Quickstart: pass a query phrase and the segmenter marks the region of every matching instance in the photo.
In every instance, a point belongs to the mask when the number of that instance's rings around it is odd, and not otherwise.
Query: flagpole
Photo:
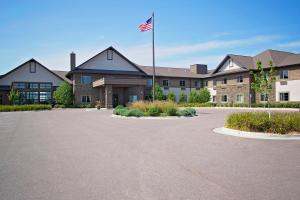
[[[154,30],[155,26],[154,21],[154,11],[152,14],[152,25],[153,23],[152,32],[152,52],[153,56],[152,54],[153,58],[153,75],[152,79],[153,78],[152,82],[153,92],[153,100],[155,100],[155,50],[154,35]]]

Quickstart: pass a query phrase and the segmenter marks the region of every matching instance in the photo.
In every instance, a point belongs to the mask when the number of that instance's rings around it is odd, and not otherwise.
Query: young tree
[[[14,105],[18,103],[19,103],[20,98],[20,94],[17,90],[12,87],[8,96],[9,101]]]
[[[187,95],[185,93],[181,92],[180,91],[179,98],[179,102],[182,103],[186,103],[187,101]]]
[[[175,93],[171,90],[170,90],[167,96],[167,100],[175,102],[176,101],[176,97]]]
[[[200,90],[199,95],[199,99],[200,103],[206,103],[210,101],[211,96],[209,90],[206,88],[204,88]]]
[[[54,98],[58,104],[61,104],[67,106],[71,105],[73,102],[73,91],[72,87],[69,83],[65,82],[63,82],[56,90],[54,93]]]
[[[199,103],[200,101],[200,97],[199,93],[195,90],[192,90],[189,95],[189,102],[192,103]]]
[[[163,92],[159,84],[155,84],[154,93],[155,91],[155,100],[164,100],[164,97]],[[150,93],[153,94],[153,92]]]
[[[272,86],[274,82],[276,79],[276,71],[274,70],[272,61],[270,59],[269,64],[268,68],[269,67],[270,68],[269,72],[266,72],[263,67],[261,61],[257,61],[256,65],[259,72],[260,73],[255,73],[252,71],[251,70],[251,75],[253,75],[254,79],[252,83],[251,84],[251,89],[260,94],[264,94],[267,99],[267,103],[268,107],[269,118],[271,117],[270,113],[269,96],[269,95],[272,90]]]

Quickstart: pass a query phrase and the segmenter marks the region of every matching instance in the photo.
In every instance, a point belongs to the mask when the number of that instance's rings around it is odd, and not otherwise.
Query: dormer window
[[[29,69],[30,73],[36,73],[36,63],[34,62],[30,62],[29,65]]]
[[[113,60],[113,50],[107,50],[107,60]]]

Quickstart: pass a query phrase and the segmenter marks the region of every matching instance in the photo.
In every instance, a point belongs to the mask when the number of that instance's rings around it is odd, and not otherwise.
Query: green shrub
[[[199,93],[199,103],[206,103],[210,101],[211,96],[209,90],[206,88],[204,88],[200,90]]]
[[[20,111],[24,111],[41,110],[51,110],[52,108],[52,106],[48,104],[30,104],[28,105],[0,105],[0,112],[5,112]]]
[[[147,112],[149,115],[150,116],[159,116],[160,114],[161,112],[162,114],[162,110],[158,107],[150,107],[147,111]]]
[[[242,113],[234,113],[229,115],[226,122],[226,127],[230,128],[244,131],[265,132],[282,134],[286,134],[290,132],[300,132],[300,112],[285,113],[281,113],[277,112],[271,114],[271,118],[268,117],[268,113],[264,112],[244,112]]]
[[[66,106],[61,104],[56,104],[55,103],[54,108],[66,108]]]
[[[175,93],[171,90],[170,90],[167,96],[167,100],[170,101],[176,102],[174,101],[176,101],[176,97]]]
[[[130,117],[128,116],[140,117],[144,116],[144,113],[138,109],[128,109],[126,113],[125,111],[123,116],[125,116]]]
[[[182,103],[186,103],[187,101],[187,95],[185,93],[181,92],[180,91],[179,98],[179,102]]]
[[[189,97],[188,101],[189,99],[189,103],[199,103],[200,101],[199,93],[195,90],[192,90],[190,93]]]
[[[186,108],[177,112],[177,115],[182,116],[191,117],[196,115],[196,110],[192,108]]]
[[[68,83],[64,81],[54,92],[54,98],[56,101],[56,103],[61,104],[67,106],[71,106],[69,105],[73,104],[73,91],[72,86]]]
[[[114,108],[116,109],[120,109],[125,107],[123,105],[119,105]]]
[[[113,113],[116,115],[126,116],[126,112],[127,113],[129,109],[126,107],[122,107],[124,108],[118,108],[114,109]]]
[[[169,116],[176,116],[177,114],[177,109],[173,107],[169,107],[171,108],[167,108],[165,113]]]
[[[180,103],[179,102],[178,107],[214,107],[218,104],[214,103]]]
[[[154,90],[155,94],[155,100],[164,100],[165,98],[163,94],[163,92],[159,84],[155,84]],[[152,94],[153,94],[152,90],[151,93]]]

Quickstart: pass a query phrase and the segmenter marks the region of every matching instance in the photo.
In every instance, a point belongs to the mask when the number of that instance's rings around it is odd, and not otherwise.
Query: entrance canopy
[[[105,77],[93,82],[93,84],[92,84],[94,88],[97,87],[99,87],[107,85],[116,85],[121,86],[119,85],[134,86],[146,86],[147,82],[147,80],[146,79],[142,79],[124,78],[113,78]]]

